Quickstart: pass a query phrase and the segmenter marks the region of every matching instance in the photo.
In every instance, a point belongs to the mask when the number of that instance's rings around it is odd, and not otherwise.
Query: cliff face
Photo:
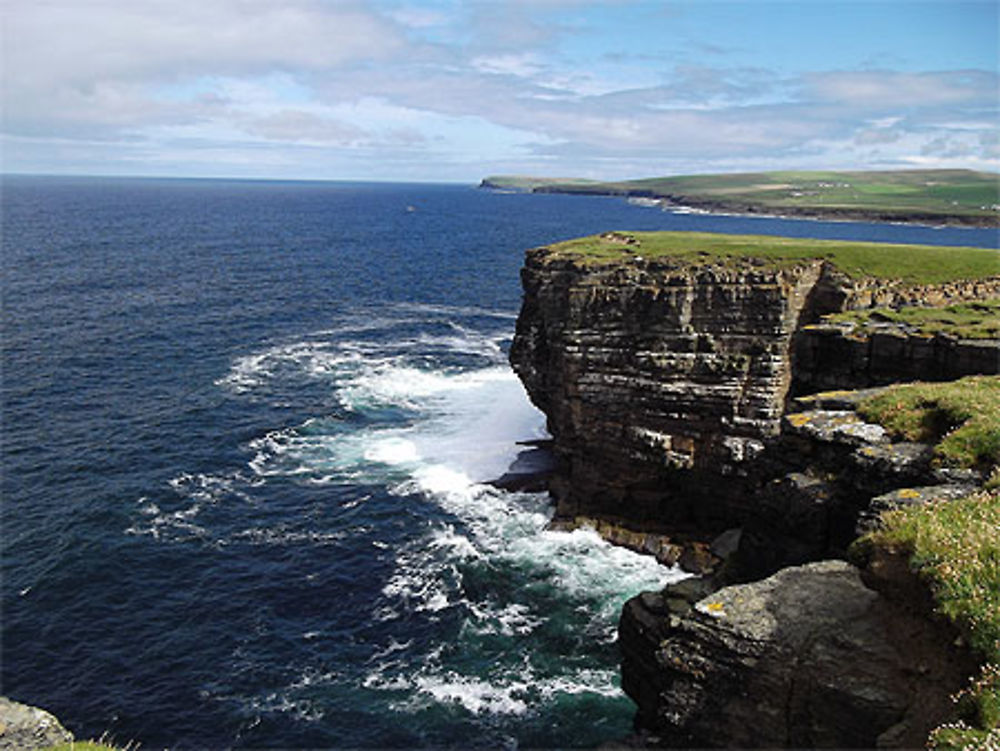
[[[728,493],[707,503],[703,477],[738,476],[745,461],[763,450],[763,440],[777,433],[791,376],[788,354],[791,336],[806,314],[811,318],[810,294],[824,270],[815,260],[778,270],[748,263],[694,267],[642,261],[592,268],[550,258],[544,248],[530,251],[522,274],[525,296],[510,359],[534,403],[546,413],[561,467],[552,486],[559,516],[596,515],[644,523],[668,522],[675,529],[686,525],[713,528],[726,523],[736,494]]]
[[[542,247],[528,252],[522,274],[525,295],[510,358],[532,401],[546,413],[558,463],[550,488],[557,503],[557,518],[569,521],[581,517],[611,520],[642,529],[709,536],[743,523],[754,513],[755,494],[782,461],[781,450],[764,454],[779,432],[789,395],[823,389],[864,387],[894,380],[938,379],[973,373],[1000,373],[1000,350],[995,342],[975,344],[892,334],[864,339],[812,326],[823,315],[848,309],[923,301],[940,304],[1000,294],[999,280],[922,287],[869,279],[852,280],[819,259],[765,263],[749,259],[708,260],[699,265],[665,258],[644,260],[623,234],[621,262],[592,264]]]
[[[522,274],[525,296],[510,359],[534,403],[547,414],[557,465],[549,486],[557,504],[557,522],[590,524],[611,540],[677,561],[690,570],[704,570],[727,558],[723,571],[632,598],[625,606],[618,633],[623,655],[622,685],[638,706],[637,725],[664,746],[811,747],[915,747],[952,709],[947,697],[959,688],[974,664],[927,612],[926,591],[885,581],[840,562],[812,563],[845,554],[848,543],[878,521],[878,511],[914,502],[962,496],[984,480],[975,471],[938,469],[930,445],[892,441],[881,427],[865,423],[854,411],[864,392],[799,396],[823,389],[865,388],[896,380],[942,380],[972,373],[1000,373],[1000,341],[965,342],[896,331],[863,336],[815,323],[824,315],[850,309],[918,303],[939,305],[1000,295],[1000,278],[923,287],[847,277],[820,260],[682,262],[668,257],[645,260],[626,234],[602,238],[625,246],[618,261],[594,261],[544,248],[529,251]],[[685,540],[687,563],[673,540]]]
[[[924,612],[914,611],[912,598],[897,601],[866,586],[857,568],[840,561],[826,561],[785,569],[762,581],[726,588],[703,598],[686,613],[672,613],[665,597],[649,594],[629,600],[624,609],[619,635],[623,653],[623,688],[639,704],[639,724],[654,735],[655,743],[673,747],[810,748],[922,748],[930,730],[951,717],[954,707],[948,697],[963,687],[976,662],[955,644],[955,634]]]

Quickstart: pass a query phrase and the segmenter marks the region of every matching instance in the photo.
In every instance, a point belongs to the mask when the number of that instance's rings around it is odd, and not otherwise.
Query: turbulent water
[[[503,492],[482,483],[503,473],[519,454],[516,442],[545,436],[544,423],[505,362],[520,298],[518,272],[524,247],[608,229],[692,229],[979,245],[996,244],[993,232],[667,214],[614,199],[489,193],[464,186],[88,179],[7,177],[3,187],[3,694],[53,710],[81,737],[109,734],[150,747],[509,747],[593,746],[628,733],[633,707],[618,688],[615,628],[623,600],[678,575],[647,558],[606,545],[590,532],[558,533],[545,530],[551,511],[544,495]]]

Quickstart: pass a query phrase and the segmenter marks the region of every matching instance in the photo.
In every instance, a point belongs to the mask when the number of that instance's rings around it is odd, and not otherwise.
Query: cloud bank
[[[710,19],[695,4],[636,2],[392,2],[215,0],[211,2],[12,0],[3,5],[3,169],[15,171],[275,177],[473,180],[492,171],[610,178],[691,172],[810,167],[863,168],[926,166],[998,169],[998,75],[994,65],[970,63],[989,59],[990,49],[947,56],[935,68],[871,63],[904,58],[909,41],[904,32],[884,49],[857,48],[854,63],[822,54],[777,62],[769,46],[781,38],[739,40],[738,31],[726,26],[726,4],[709,2]],[[993,4],[952,3],[948,6],[978,22],[997,16]],[[792,3],[759,4],[759,14],[780,13],[785,35]],[[938,5],[917,2],[888,4],[887,12],[919,13]]]

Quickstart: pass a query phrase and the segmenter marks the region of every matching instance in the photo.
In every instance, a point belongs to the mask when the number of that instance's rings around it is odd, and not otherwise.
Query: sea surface
[[[506,359],[520,300],[519,268],[525,248],[599,231],[673,229],[996,246],[996,231],[673,214],[611,198],[496,193],[469,186],[79,178],[7,176],[2,194],[2,694],[54,711],[79,736],[142,742],[142,748],[515,748],[593,746],[629,733],[634,706],[619,690],[615,628],[623,600],[679,576],[651,559],[607,545],[590,532],[546,532],[551,509],[545,495],[503,492],[481,483],[503,474],[521,449],[515,442],[545,437],[544,418],[528,402]]]

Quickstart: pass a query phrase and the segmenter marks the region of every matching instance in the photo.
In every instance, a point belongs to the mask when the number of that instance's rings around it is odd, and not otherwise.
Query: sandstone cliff
[[[856,388],[886,382],[902,373],[931,378],[974,372],[1000,372],[1000,350],[996,341],[968,346],[898,347],[894,349],[853,336],[848,343],[830,336],[818,339],[814,325],[823,315],[851,308],[925,301],[938,303],[1000,295],[1000,278],[925,286],[847,276],[826,260],[805,258],[775,262],[747,258],[705,259],[698,263],[666,257],[648,258],[628,234],[613,233],[607,242],[621,245],[619,261],[598,263],[551,248],[529,250],[522,273],[525,294],[510,358],[532,401],[546,413],[558,464],[550,485],[560,521],[594,517],[639,528],[707,538],[743,523],[753,514],[756,493],[775,475],[769,459],[783,460],[781,451],[763,456],[781,430],[781,421],[791,395],[821,388]],[[847,358],[836,348],[860,350]],[[975,355],[951,356],[958,350]]]
[[[534,403],[546,413],[560,466],[552,487],[559,516],[596,515],[622,518],[641,523],[665,522],[674,527],[716,528],[727,524],[732,497],[709,502],[698,490],[702,475],[727,476],[763,449],[762,440],[777,433],[791,374],[788,352],[793,331],[817,314],[807,308],[809,295],[824,271],[820,262],[807,262],[781,270],[751,265],[690,267],[643,261],[593,268],[550,258],[544,248],[529,252],[523,274],[525,296],[510,359]]]
[[[633,235],[610,232],[594,257],[547,247],[529,251],[522,274],[525,295],[510,359],[534,403],[547,414],[557,466],[548,486],[556,502],[556,525],[589,524],[611,539],[711,576],[631,599],[624,609],[619,633],[623,654],[623,687],[639,706],[637,723],[657,746],[904,747],[923,744],[927,731],[949,715],[948,695],[958,689],[974,665],[945,626],[930,619],[926,593],[911,582],[887,584],[842,562],[809,563],[844,555],[852,539],[876,523],[879,511],[904,503],[966,494],[985,479],[974,470],[951,470],[935,465],[931,445],[893,441],[886,431],[859,418],[854,409],[867,392],[805,395],[823,389],[862,389],[898,380],[943,380],[973,373],[1000,374],[1000,341],[971,342],[894,330],[871,334],[822,325],[824,315],[868,307],[951,303],[1000,296],[1000,278],[959,279],[932,285],[846,274],[827,258],[680,257],[648,256]]]

